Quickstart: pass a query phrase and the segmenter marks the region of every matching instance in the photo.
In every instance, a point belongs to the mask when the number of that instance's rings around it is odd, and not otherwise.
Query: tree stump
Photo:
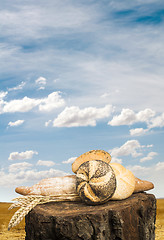
[[[26,224],[25,228],[26,232],[26,240],[155,240],[156,201],[155,196],[151,194],[141,193],[136,193],[127,199],[119,201],[110,201],[104,204],[95,206],[90,206],[80,202],[66,202],[48,203],[41,205],[37,205],[26,217]]]

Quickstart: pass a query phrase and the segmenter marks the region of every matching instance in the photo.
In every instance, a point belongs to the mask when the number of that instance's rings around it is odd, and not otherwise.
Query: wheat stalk
[[[8,230],[20,223],[25,216],[29,213],[32,208],[39,204],[43,204],[48,202],[52,202],[69,201],[79,201],[80,199],[78,195],[76,194],[61,194],[63,195],[48,196],[44,196],[30,195],[16,198],[11,201],[17,201],[8,208],[11,209],[16,207],[20,207],[14,214],[11,219],[8,226]]]
[[[9,230],[13,227],[20,223],[23,218],[27,215],[30,210],[38,204],[40,200],[39,198],[33,199],[32,198],[32,202],[30,197],[29,202],[28,202],[26,197],[24,204],[23,202],[21,202],[15,205],[21,207],[19,208],[21,209],[17,210],[11,219],[8,226],[8,230]]]

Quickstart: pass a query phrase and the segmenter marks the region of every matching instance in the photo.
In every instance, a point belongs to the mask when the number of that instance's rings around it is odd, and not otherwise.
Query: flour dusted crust
[[[121,165],[122,164],[116,163],[111,163],[110,165],[114,171],[114,172],[116,176],[116,181],[117,187],[116,185],[116,190],[111,198],[113,200],[120,200],[125,199],[132,195],[133,191],[134,193],[135,185],[135,177],[132,172]]]
[[[100,160],[91,160],[93,161],[88,161],[83,163],[79,168],[76,175],[77,182],[76,185],[77,192],[82,200],[88,204],[94,205],[99,204],[105,202],[109,200],[113,194],[116,188],[116,180],[115,175],[113,170],[108,163],[105,162]]]
[[[56,177],[44,179],[30,187],[26,187],[22,186],[23,187],[18,187],[14,190],[18,193],[24,195],[36,195],[51,196],[58,195],[73,194],[77,194],[76,191],[76,176],[74,175],[70,175],[68,176],[60,177]]]
[[[107,163],[110,163],[111,159],[111,155],[107,152],[103,150],[92,150],[90,151],[89,151],[81,155],[77,158],[76,159],[73,163],[72,166],[72,170],[75,174],[76,173],[81,164],[82,164],[87,161],[96,160],[101,160]]]

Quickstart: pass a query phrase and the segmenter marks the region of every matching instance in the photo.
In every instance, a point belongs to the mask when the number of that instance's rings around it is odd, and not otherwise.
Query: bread
[[[111,163],[110,165],[114,171],[116,178],[116,190],[111,198],[113,200],[120,200],[125,199],[132,195],[133,191],[134,193],[135,185],[135,177],[132,172],[121,165],[122,164],[116,163]]]
[[[75,161],[72,165],[72,170],[78,175],[73,175],[61,177],[57,177],[44,179],[39,182],[31,187],[18,187],[14,190],[18,193],[24,195],[38,195],[47,196],[62,195],[73,194],[77,196],[79,194],[82,200],[89,204],[97,204],[110,200],[108,199],[117,200],[121,200],[127,198],[136,192],[146,191],[154,188],[153,183],[143,180],[136,178],[131,171],[127,169],[120,164],[116,163],[110,163],[111,159],[110,154],[102,150],[93,150],[83,154],[75,160]]]
[[[105,162],[101,160],[91,160],[93,161],[88,161],[83,163],[78,169],[76,176],[77,181],[76,186],[77,192],[83,201],[87,203],[88,204],[94,205],[99,204],[105,202],[109,200],[113,194],[116,188],[116,180],[115,175],[113,170],[108,163]]]
[[[76,191],[76,176],[74,175],[69,175],[71,176],[57,177],[44,179],[42,180],[38,183],[30,187],[18,187],[14,190],[18,193],[24,195],[37,195],[50,196],[68,194],[77,194]]]
[[[135,177],[135,186],[134,193],[145,191],[146,191],[150,190],[154,188],[154,184],[151,182],[144,180],[138,179],[140,178]]]
[[[85,153],[81,155],[77,158],[75,160],[72,165],[72,170],[75,174],[76,173],[81,164],[82,164],[87,161],[96,160],[101,160],[107,163],[110,163],[111,159],[111,157],[109,153],[103,150],[92,150],[90,151]]]

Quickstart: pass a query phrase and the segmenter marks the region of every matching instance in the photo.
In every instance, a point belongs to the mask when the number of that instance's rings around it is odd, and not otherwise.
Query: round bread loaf
[[[110,165],[114,171],[116,178],[116,184],[117,182],[116,190],[113,195],[111,199],[114,200],[120,200],[125,199],[132,195],[133,191],[134,193],[135,185],[135,177],[132,172],[121,165],[122,164],[116,163],[111,163]]]
[[[113,170],[109,164],[103,161],[99,160],[91,160],[93,161],[88,161],[83,163],[79,168],[76,175],[76,180],[77,180],[76,184],[76,188],[77,192],[82,200],[84,201],[88,204],[94,205],[103,203],[109,200],[114,193],[114,192],[116,188],[116,180],[115,175]]]
[[[89,151],[81,155],[77,158],[76,159],[73,163],[72,166],[72,170],[75,174],[76,173],[81,164],[82,164],[87,161],[96,160],[94,159],[105,161],[103,162],[110,163],[111,159],[111,157],[109,153],[103,150],[92,150],[90,151]]]

